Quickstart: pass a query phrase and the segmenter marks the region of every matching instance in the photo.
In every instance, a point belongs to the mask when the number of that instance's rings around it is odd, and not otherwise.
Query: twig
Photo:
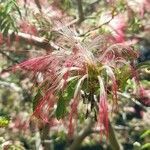
[[[16,34],[15,33],[15,37],[19,39],[20,40],[22,40],[30,44],[30,45],[34,45],[40,47],[40,48],[49,49],[53,48],[50,44],[48,40],[44,38],[40,37],[39,37],[25,33],[19,32]]]
[[[80,146],[82,142],[85,138],[86,137],[91,134],[94,133],[100,133],[100,130],[105,130],[103,129],[97,130],[93,130],[92,127],[94,123],[94,122],[91,117],[90,119],[87,126],[76,136],[72,144],[69,149],[70,150],[75,150],[79,149]],[[122,150],[122,147],[118,141],[116,137],[115,132],[109,120],[109,137],[108,137],[110,145],[112,149],[113,150]]]
[[[94,31],[97,30],[103,26],[111,22],[117,14],[113,13],[115,12],[115,9],[114,9],[111,14],[112,14],[111,18],[107,21],[102,24],[101,24],[98,26],[90,30],[89,30],[79,36],[87,36],[85,35],[89,34]]]
[[[114,126],[113,128],[116,130],[129,130],[129,128],[128,127],[119,125],[120,126]],[[92,129],[91,132],[91,134],[93,134],[96,133],[94,134],[101,133],[99,132],[106,130],[103,128],[99,129],[101,128],[95,128],[97,129]]]
[[[146,110],[146,107],[145,107],[138,101],[134,98],[128,94],[123,93],[119,92],[117,92],[118,95],[124,98],[132,100],[134,103],[143,108],[143,110]]]
[[[122,146],[120,145],[115,134],[115,132],[110,122],[109,123],[109,142],[112,149],[113,150],[123,150]]]
[[[82,0],[77,0],[78,10],[79,19],[78,23],[80,24],[84,19],[84,15],[83,11]]]
[[[49,52],[53,52],[52,51],[61,49],[60,47],[53,42],[51,41],[47,41],[49,40],[45,38],[32,35],[25,33],[20,32],[16,33],[14,35],[14,33],[10,35],[12,40],[14,40],[18,38],[18,39],[27,43],[31,45],[32,45],[48,50]],[[78,20],[74,20],[73,24],[74,23]]]
[[[60,27],[56,27],[55,29],[55,27],[50,31],[53,32],[60,33],[58,32],[64,28],[64,27],[67,28],[73,26],[73,25],[78,23],[79,22],[79,18],[77,18],[73,20],[68,23],[67,24],[61,21],[62,20],[57,21],[60,23]]]
[[[41,131],[40,130],[40,135],[41,141],[44,141],[49,139],[49,133],[50,129],[49,124],[45,124]],[[43,142],[42,143],[44,150],[50,150],[51,148],[51,144],[53,143],[49,143]]]
[[[41,12],[42,8],[39,0],[34,0],[34,1],[40,12]]]
[[[69,149],[70,150],[75,150],[79,149],[80,146],[82,142],[85,138],[86,137],[91,133],[92,125],[93,127],[94,122],[92,118],[91,117],[87,125],[75,138],[72,144]]]
[[[40,37],[26,33],[20,32],[15,33],[11,31],[10,30],[10,34],[8,36],[10,37],[11,41],[17,41],[17,38],[20,42],[21,41],[28,43],[28,44],[36,46],[47,50],[56,49],[56,47],[59,47],[57,46],[53,42],[49,42],[49,40],[45,38],[41,37]]]

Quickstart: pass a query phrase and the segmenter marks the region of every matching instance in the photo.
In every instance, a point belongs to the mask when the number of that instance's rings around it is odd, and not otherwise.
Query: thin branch
[[[117,92],[118,95],[124,98],[131,100],[136,104],[141,107],[142,107],[143,110],[146,110],[146,107],[144,106],[132,96],[131,95],[119,92]]]
[[[64,27],[70,27],[79,22],[79,18],[77,18],[73,20],[66,24],[64,23],[63,25],[63,23],[62,21],[62,25],[66,26]],[[62,29],[62,26],[61,27],[53,30],[51,31],[57,32],[57,31]]]
[[[95,133],[100,133],[100,130],[105,130],[103,129],[97,130],[93,130],[92,127],[94,123],[94,122],[91,117],[87,125],[75,138],[72,144],[69,149],[70,150],[75,150],[79,149],[80,146],[84,139],[89,135]],[[112,149],[113,150],[122,150],[122,147],[120,143],[119,143],[115,134],[115,132],[109,120],[109,137],[108,137],[110,145]]]
[[[118,140],[116,136],[115,131],[114,129],[119,130],[129,130],[129,128],[122,126],[118,126],[112,127],[112,124],[109,120],[109,134],[108,138],[110,145],[112,149],[113,150],[123,150],[121,145]],[[106,129],[103,128],[101,129],[92,129],[90,134],[96,133],[96,134],[101,132],[102,131]]]
[[[19,32],[12,35],[13,37],[14,35],[14,39],[18,38],[19,40],[26,41],[24,42],[31,44],[29,45],[34,45],[44,49],[49,49],[53,48],[47,39],[40,37],[39,37],[25,33]]]
[[[44,141],[49,139],[49,133],[50,129],[49,124],[45,124],[41,131],[40,130],[40,135],[41,141]],[[42,142],[42,143],[44,150],[50,150],[51,148],[51,144],[53,143]]]
[[[118,141],[117,136],[116,138],[115,132],[113,128],[111,123],[109,121],[109,142],[112,149],[113,150],[123,150],[123,148],[122,147]]]
[[[77,0],[78,10],[79,19],[78,23],[80,24],[84,19],[84,15],[82,3],[82,0]]]
[[[42,8],[39,0],[34,0],[34,1],[40,12],[41,12]]]
[[[93,127],[94,122],[92,118],[91,117],[87,125],[75,138],[72,144],[69,149],[70,150],[75,150],[79,149],[80,146],[82,142],[85,138],[86,137],[91,133],[92,125]]]
[[[100,133],[106,129],[102,128],[101,129],[99,128],[95,128],[97,129],[92,129],[91,132],[91,134],[95,134]],[[113,128],[116,130],[129,130],[129,127],[118,125],[120,126],[114,126]]]
[[[112,21],[117,14],[113,13],[115,12],[115,9],[114,9],[111,14],[112,14],[111,18],[107,21],[102,24],[101,24],[98,26],[90,30],[89,30],[79,36],[85,36],[96,30],[100,29],[102,26],[106,25]]]

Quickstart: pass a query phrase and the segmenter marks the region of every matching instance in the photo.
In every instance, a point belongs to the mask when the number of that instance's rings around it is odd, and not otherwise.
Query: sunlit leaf
[[[150,143],[147,143],[143,145],[141,149],[143,150],[147,150],[150,149]]]
[[[150,130],[146,130],[141,136],[141,138],[144,138],[148,136],[150,137]]]
[[[9,119],[7,117],[1,116],[0,117],[0,127],[7,127],[9,124]]]

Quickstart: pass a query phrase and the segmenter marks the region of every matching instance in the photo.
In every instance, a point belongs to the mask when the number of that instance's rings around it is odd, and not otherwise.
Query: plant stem
[[[111,123],[110,122],[109,120],[109,135],[108,139],[109,137],[109,142],[112,149],[113,150],[122,150],[122,147],[119,143],[115,134],[115,132],[113,128]]]
[[[79,19],[78,23],[80,24],[84,19],[84,16],[82,4],[82,0],[77,0],[78,8]]]
[[[41,137],[42,145],[44,149],[45,150],[50,150],[51,148],[51,147],[50,143],[45,143],[45,140],[49,140],[49,127],[50,129],[49,124],[45,124],[43,128],[40,132]]]
[[[90,118],[88,123],[84,129],[76,136],[71,146],[70,146],[69,150],[78,150],[80,147],[82,142],[85,138],[86,137],[91,133],[91,130],[94,123],[93,118]]]
[[[70,150],[76,150],[80,148],[81,144],[85,138],[86,137],[95,132],[92,131],[92,127],[94,124],[94,122],[92,118],[91,117],[87,125],[75,138],[72,144],[69,149]],[[108,137],[110,145],[112,149],[113,150],[122,150],[122,147],[119,143],[116,137],[115,132],[110,121],[109,122],[109,135]],[[98,133],[100,133],[99,131]]]

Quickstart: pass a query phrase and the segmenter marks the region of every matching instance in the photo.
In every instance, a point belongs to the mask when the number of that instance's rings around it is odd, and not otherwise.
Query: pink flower
[[[77,100],[74,99],[71,104],[71,111],[69,115],[69,136],[72,137],[74,132],[73,118],[76,117],[77,113],[77,108],[78,104]]]
[[[101,131],[104,131],[102,130],[103,128],[101,126],[103,125],[105,129],[104,132],[105,130],[105,134],[108,138],[109,129],[108,124],[109,126],[108,117],[108,109],[107,98],[106,94],[105,89],[102,78],[100,77],[98,77],[100,86],[100,92],[99,107],[99,118],[100,126]]]
[[[50,120],[51,113],[55,111],[55,106],[59,99],[59,93],[66,94],[66,92],[70,92],[67,87],[74,81],[76,81],[75,85],[73,85],[72,90],[73,95],[71,95],[70,100],[72,102],[65,106],[70,108],[69,117],[69,134],[72,135],[74,130],[73,123],[73,119],[78,116],[76,115],[78,110],[77,107],[81,100],[81,91],[92,94],[92,96],[99,97],[101,98],[99,100],[95,98],[87,97],[88,104],[94,105],[91,107],[95,107],[99,113],[99,119],[100,126],[104,127],[106,132],[105,133],[108,137],[108,102],[107,100],[110,93],[112,97],[113,106],[111,107],[117,106],[117,94],[118,86],[115,74],[115,70],[116,68],[121,70],[123,65],[128,65],[130,68],[130,64],[128,64],[128,61],[137,57],[136,53],[131,48],[126,45],[120,44],[119,43],[115,44],[110,38],[105,38],[108,40],[104,40],[100,37],[93,38],[91,43],[86,44],[79,42],[72,31],[66,27],[63,27],[59,32],[62,36],[66,38],[71,46],[71,49],[65,49],[65,47],[60,50],[54,51],[47,55],[31,59],[21,63],[13,67],[13,69],[20,69],[25,70],[31,72],[36,80],[38,75],[43,76],[39,83],[38,89],[42,90],[39,98],[39,102],[36,106],[35,110],[33,114],[38,118],[43,120],[48,123]],[[111,91],[107,92],[108,84],[111,87]],[[100,91],[99,95],[95,95],[96,91]],[[90,50],[95,50],[94,53]],[[101,45],[101,39],[102,43],[106,43]],[[93,108],[90,109],[93,111]],[[96,106],[100,106],[97,108]]]
[[[125,41],[125,30],[127,26],[127,23],[124,15],[122,14],[115,16],[114,19],[111,20],[109,24],[109,26],[110,26],[112,30],[112,34],[114,37],[117,43],[121,43]]]
[[[40,119],[42,119],[44,122],[49,123],[49,122],[51,118],[49,118],[49,114],[50,110],[54,107],[55,101],[55,97],[51,91],[47,93],[46,93],[44,97],[40,99],[40,101],[36,107],[33,113],[33,115]]]
[[[100,24],[102,24],[108,22],[109,22],[106,27],[111,33],[115,39],[115,40],[117,43],[121,43],[125,42],[125,30],[127,26],[127,20],[124,14],[118,14],[116,17],[115,15],[112,19],[112,15],[111,12],[107,12],[103,14],[102,13],[100,20]]]

